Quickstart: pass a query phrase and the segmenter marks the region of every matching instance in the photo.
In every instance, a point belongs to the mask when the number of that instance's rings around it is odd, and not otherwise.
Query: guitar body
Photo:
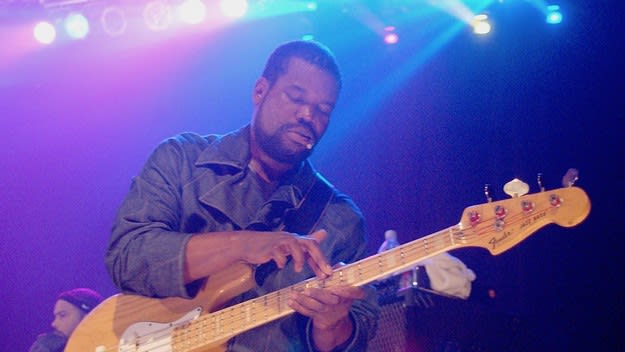
[[[178,322],[181,326],[187,321],[220,308],[232,298],[254,287],[255,283],[250,266],[240,264],[232,267],[226,272],[222,272],[210,277],[194,299],[175,298],[167,298],[161,299],[129,294],[118,294],[108,298],[87,315],[72,334],[65,349],[66,352],[135,351],[172,351],[177,350],[166,339],[154,345],[145,344],[145,346],[137,348],[127,337],[132,337],[136,331],[146,331],[160,325],[162,329],[167,330],[171,323]],[[225,340],[193,351],[211,352],[226,351]],[[127,344],[124,348],[125,339]]]

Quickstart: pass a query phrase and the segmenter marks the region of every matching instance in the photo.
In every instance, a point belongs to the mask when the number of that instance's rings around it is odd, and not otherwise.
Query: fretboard
[[[341,285],[362,286],[384,277],[411,269],[419,262],[435,255],[455,248],[462,247],[468,234],[466,229],[462,230],[458,224],[427,236],[341,267],[334,270],[331,276],[325,279],[313,278],[257,298],[246,301],[212,313],[202,315],[182,329],[176,329],[172,337],[172,343],[176,351],[191,351],[200,347],[229,339],[241,333],[295,312],[287,305],[291,293],[301,291],[309,287],[318,288],[329,287]]]

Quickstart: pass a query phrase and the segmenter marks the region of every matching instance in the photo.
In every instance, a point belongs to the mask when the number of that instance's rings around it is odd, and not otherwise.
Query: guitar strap
[[[332,197],[334,188],[325,178],[318,173],[316,173],[315,181],[301,200],[297,207],[289,209],[284,214],[279,230],[297,233],[301,235],[307,235],[311,233],[315,226],[319,221],[322,213],[329,203]],[[267,276],[272,272],[278,268],[273,260],[257,267],[255,273],[255,278],[258,285],[261,286]]]
[[[306,235],[310,234],[320,218],[321,214],[329,203],[333,193],[333,186],[322,176],[316,172],[316,180],[310,188],[297,207],[286,210],[281,228],[285,231]]]

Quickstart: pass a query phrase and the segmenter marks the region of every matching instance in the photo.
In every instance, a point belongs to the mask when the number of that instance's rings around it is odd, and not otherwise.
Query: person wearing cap
[[[28,352],[52,352],[63,351],[68,338],[83,318],[101,302],[103,298],[99,293],[91,289],[85,288],[76,288],[71,290],[63,292],[58,296],[53,310],[54,318],[51,324],[54,331],[40,334],[30,348]]]

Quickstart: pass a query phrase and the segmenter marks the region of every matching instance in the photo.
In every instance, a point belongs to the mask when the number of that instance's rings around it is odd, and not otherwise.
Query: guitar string
[[[233,315],[229,312],[236,311],[233,307],[232,311],[227,309],[221,312],[226,316],[221,325],[221,332],[226,331],[228,335],[235,335],[239,332],[248,330],[256,326],[264,324],[265,320],[254,321],[250,321],[248,317],[253,309],[249,311],[241,311],[241,314]],[[428,236],[429,241],[425,244],[419,244],[426,249],[416,253],[425,255],[429,251],[434,249],[438,251],[447,248],[451,243],[447,229],[433,235]],[[286,306],[284,310],[280,307],[284,305],[282,297],[285,292],[284,289],[268,295],[265,305],[272,310],[270,314],[273,321],[276,315],[284,314],[285,315],[294,311]],[[368,262],[363,263],[359,270],[367,272],[378,272],[380,269],[380,263],[384,264],[384,261],[377,261],[376,258],[383,256],[388,257],[390,253],[386,252],[376,256],[368,258]],[[341,283],[341,276],[338,274],[341,270],[339,270],[331,277],[324,281],[326,286],[331,286],[342,283],[354,283],[344,280]],[[203,330],[198,326],[198,329],[188,329],[189,334],[193,336],[193,330]],[[310,286],[319,286],[322,280],[318,280]],[[404,250],[409,257],[412,250],[409,248]],[[203,322],[193,321],[192,325],[201,325]],[[296,285],[286,289],[288,291],[295,290]],[[250,300],[241,304],[248,304],[254,300]],[[344,266],[341,271],[349,271]],[[204,316],[206,320],[212,317]],[[217,337],[224,339],[224,335]],[[408,262],[416,260],[411,258]],[[373,281],[369,275],[368,280]],[[306,287],[302,283],[301,288]],[[442,241],[443,245],[437,243]]]
[[[485,219],[478,224],[478,229],[473,234],[469,231],[462,231],[458,228],[451,228],[451,235],[464,242],[471,243],[474,238],[478,238],[485,233],[492,232],[491,225],[494,227],[496,222],[499,220],[496,216]],[[404,248],[402,254],[410,256],[410,252],[414,252],[425,255],[433,248],[437,248],[436,244],[434,240],[441,240],[440,234],[448,231],[445,230],[426,237],[428,242],[423,243],[417,239],[418,246],[413,246],[411,241],[408,247]],[[519,220],[524,220],[529,216],[540,213],[548,209],[549,207],[542,209],[535,209],[529,213],[519,212],[515,215],[507,214],[505,218],[512,225],[516,224]],[[238,325],[243,328],[230,328],[234,334],[237,330],[247,330],[249,324],[248,319],[234,316],[234,320],[227,323],[231,325],[235,323],[243,323]],[[272,304],[278,303],[278,313],[280,310],[280,298],[271,297],[269,300]],[[443,241],[445,246],[436,250],[444,249],[454,242],[450,239],[451,242]],[[326,279],[327,283],[332,283],[334,277]],[[257,324],[260,325],[265,322],[251,322],[251,325]],[[445,240],[449,237],[445,236],[441,238]],[[457,230],[459,235],[452,230]],[[368,259],[376,259],[375,256]],[[367,262],[364,266],[370,266]],[[378,261],[378,263],[383,263],[383,261]],[[370,260],[369,262],[374,262],[374,260]],[[366,272],[369,268],[364,269]],[[390,253],[384,253],[387,255]]]
[[[448,236],[440,236],[439,233],[428,237],[426,241],[417,241],[416,246],[413,242],[406,247],[397,251],[403,250],[404,255],[409,257],[413,254],[425,255],[433,249],[441,249],[437,243],[443,241],[442,249],[452,243]],[[197,348],[194,346],[202,346],[202,342],[206,345],[205,341],[200,341],[203,335],[209,335],[211,334],[201,333],[202,329],[195,324],[191,324],[197,329],[192,328],[183,334],[176,334],[174,328],[174,335],[171,342],[172,347],[178,350],[178,346],[185,349],[180,351],[188,351],[188,348]],[[247,330],[249,323],[243,318],[233,316],[231,321],[224,320],[221,324],[221,331],[230,330],[229,335],[233,335],[241,329]],[[372,257],[369,261],[362,264],[360,270],[367,272],[379,270],[380,263],[384,264],[385,260],[380,260],[382,256],[388,256],[392,253],[384,253],[379,256]],[[273,306],[277,303],[278,305],[277,311],[280,312],[280,298],[276,295],[268,297],[266,305]],[[165,341],[159,345],[151,346],[149,341],[142,343],[140,340],[135,342],[144,347],[166,347],[170,343]],[[162,329],[160,336],[153,333],[148,337],[161,341],[158,337],[171,335],[169,329]],[[332,284],[335,278],[333,277],[326,280],[326,284]],[[229,318],[226,310],[221,313],[225,318]],[[197,342],[188,339],[189,336],[193,337],[195,334]],[[186,337],[188,338],[183,342],[177,341]],[[193,330],[199,330],[200,334],[194,333]],[[265,323],[261,321],[256,323],[261,325]],[[485,224],[490,221],[484,221]],[[304,287],[303,284],[298,286]],[[225,337],[220,338],[225,339]]]
[[[227,331],[227,335],[234,335],[241,330],[248,330],[252,327],[264,324],[265,320],[253,321],[250,322],[247,316],[243,317],[243,314],[232,316],[230,312],[236,311],[233,305],[230,309],[226,309],[219,312],[220,317],[215,316],[215,313],[202,317],[202,320],[196,320],[187,325],[182,333],[178,333],[174,330],[174,335],[172,343],[178,343],[182,339],[186,338],[184,344],[190,345],[189,337],[199,340],[204,336],[211,335],[210,333],[201,333],[207,329],[202,329],[202,324],[205,328],[208,325],[219,326],[216,330],[222,334],[215,337],[215,330],[209,339],[225,339],[223,333]],[[271,312],[263,315],[284,315],[292,313],[292,309],[288,308],[282,309],[283,301],[281,297],[288,291],[296,290],[306,288],[306,283],[292,286],[285,291],[285,289],[275,292],[264,299],[263,305],[269,308],[273,308]],[[340,283],[340,277],[337,275],[325,280],[324,284],[329,285]],[[370,267],[378,268],[376,263],[372,263],[364,266],[364,271],[371,271]],[[308,285],[317,287],[321,285],[321,280],[308,282]],[[169,335],[169,329],[162,329],[163,332]],[[151,338],[156,338],[155,333],[151,333]],[[215,320],[222,320],[219,324],[215,324]],[[214,322],[206,324],[211,318]],[[201,332],[199,334],[194,332],[195,329]],[[435,242],[430,240],[430,246]],[[253,308],[250,314],[255,314]],[[257,298],[254,303],[259,303]],[[242,303],[249,304],[252,301]]]
[[[185,347],[195,348],[196,345],[202,347],[202,342],[207,343],[204,341],[200,341],[203,334],[194,334],[194,330],[202,330],[200,326],[196,329],[192,328],[182,335],[174,334],[171,342],[172,346],[176,346],[177,351],[179,346],[186,349]],[[426,253],[427,250],[432,247],[436,248],[434,240],[441,238],[439,237],[430,237],[428,244],[419,243],[419,246],[412,246],[405,249],[405,252],[409,252]],[[246,329],[247,324],[244,319],[234,317],[235,319],[222,325],[222,330],[231,330],[231,334],[235,333],[239,330],[235,327],[227,327],[235,324]],[[378,262],[371,260],[371,265],[365,263],[364,271],[370,271],[372,266],[377,272]],[[195,335],[196,337],[197,343],[192,340],[186,339],[182,344],[187,346],[181,346],[181,341],[177,341],[182,338]],[[271,305],[276,303],[281,304],[275,297],[271,297],[268,304]],[[141,340],[136,342],[144,347],[160,347],[158,346],[152,346],[147,343],[141,343]],[[169,335],[169,329],[163,329],[164,336]],[[149,338],[155,338],[159,341],[158,336],[153,333]],[[169,343],[165,342],[159,346],[164,346]],[[325,281],[333,282],[332,278]],[[451,243],[446,241],[442,241],[446,244]],[[222,313],[227,315],[227,312]],[[278,312],[280,309],[278,306]],[[196,326],[198,324],[192,324]]]
[[[351,269],[360,271],[358,276],[362,276],[362,272],[367,273],[376,273],[380,271],[380,265],[387,262],[381,258],[392,256],[397,252],[403,251],[406,256],[410,258],[412,252],[424,255],[433,248],[437,248],[441,245],[437,242],[443,242],[443,244],[450,244],[452,240],[449,240],[445,230],[429,236],[427,242],[417,241],[417,244],[413,243],[406,244],[403,248],[399,248],[379,254],[369,258],[357,268],[353,267]],[[172,348],[177,351],[185,351],[210,343],[210,339],[215,337],[211,336],[208,341],[200,341],[202,333],[193,332],[196,330],[201,331],[199,325],[213,318],[213,320],[219,320],[215,312],[204,316],[202,322],[194,321],[187,326],[182,334],[177,334],[175,328],[171,342]],[[217,337],[224,339],[223,332],[229,330],[228,335],[233,334],[242,329],[247,331],[249,323],[247,323],[245,318],[235,317],[228,317],[228,311],[233,311],[233,307],[220,311],[218,315],[225,315],[222,319],[223,321],[219,324],[222,335]],[[148,341],[153,339],[163,342],[159,345],[149,345],[149,342],[142,342],[141,337],[133,342],[139,346],[152,348],[165,347],[170,343],[159,338],[170,336],[170,328],[164,328],[157,332],[152,332],[150,335],[146,336]],[[274,292],[265,296],[263,306],[271,308],[278,306],[274,311],[280,311],[281,296]],[[340,282],[337,274],[340,270],[324,281],[327,286],[333,286],[335,281]],[[309,286],[319,286],[322,280],[313,280],[313,282],[308,282]],[[305,282],[297,285],[291,286],[291,290],[295,287],[303,288],[306,286]],[[252,325],[257,324],[261,325],[265,323],[263,320],[258,322],[252,322]],[[189,335],[197,337],[189,339]],[[350,269],[344,267],[343,271]],[[209,322],[208,325],[216,325]],[[440,235],[445,233],[445,237]],[[284,289],[280,290],[284,294]],[[210,331],[209,333],[204,335],[211,335]],[[227,318],[231,318],[229,322]],[[213,331],[213,335],[217,331]],[[184,349],[179,350],[179,347]],[[249,301],[242,304],[251,302]]]
[[[493,232],[490,225],[494,226],[498,218],[495,216],[484,219],[471,231],[467,229],[463,231],[458,227],[454,226],[425,237],[420,240],[413,241],[391,250],[365,259],[357,268],[358,275],[362,277],[362,271],[376,271],[381,269],[379,264],[385,264],[381,257],[397,256],[397,251],[403,256],[400,260],[410,259],[413,255],[427,256],[428,252],[442,250],[454,245],[454,238],[466,243],[470,243],[485,233]],[[247,317],[222,317],[221,331],[229,330],[228,335],[235,335],[240,330],[245,331],[250,329],[252,325],[263,325],[266,321],[248,322]],[[193,330],[198,330],[197,339],[209,334],[200,332],[207,330],[201,328],[200,323],[204,323],[204,328],[210,315],[214,315],[218,312],[202,316],[187,324],[190,332],[179,334],[175,333],[181,328],[173,328],[174,334],[171,341],[172,346],[177,343],[176,338],[187,338],[187,345],[189,344],[188,335],[192,335]],[[277,315],[281,314],[282,296],[286,289],[290,291],[305,288],[305,282],[263,296],[264,306],[276,306]],[[550,206],[543,209],[535,209],[530,213],[519,212],[505,217],[507,223],[514,224],[525,219],[529,216],[548,210]],[[313,280],[307,285],[321,285],[321,281],[328,286],[332,286],[341,282],[338,274],[340,271],[353,270],[357,267],[343,267],[326,280]],[[155,333],[150,334],[150,339],[157,338],[163,336],[169,336],[171,328],[167,328]],[[221,310],[221,315],[228,311],[234,311],[235,309]],[[294,310],[287,308],[285,314],[290,314]],[[241,303],[248,304],[261,298]],[[218,335],[218,339],[226,339]],[[162,347],[169,343],[159,345]],[[198,322],[201,317],[203,321]],[[150,343],[145,341],[144,345]]]
[[[414,249],[415,246],[411,242],[410,244],[413,248],[404,249],[404,254],[410,255],[411,251],[415,252],[424,256],[429,252],[442,250],[448,247],[453,243],[449,236],[450,229],[446,229],[432,235],[428,236],[428,243],[418,243],[418,248]],[[239,316],[234,316],[223,326],[227,326],[226,330],[231,330],[231,335],[241,329],[245,330],[249,329],[249,325],[261,325],[265,323],[262,321],[258,322],[258,321],[249,323],[246,319]],[[389,251],[376,256],[368,258],[368,261],[363,264],[361,264],[359,270],[367,272],[370,271],[376,272],[380,270],[379,261],[375,259],[381,256],[389,256]],[[277,299],[275,295],[268,298],[269,305],[275,305]],[[326,283],[332,283],[336,277],[331,278],[326,280]],[[408,262],[416,259],[409,258]],[[341,269],[345,270],[348,268],[344,267]],[[239,327],[232,327],[233,324]],[[442,241],[442,245],[439,243]],[[277,303],[280,304],[279,300]]]

